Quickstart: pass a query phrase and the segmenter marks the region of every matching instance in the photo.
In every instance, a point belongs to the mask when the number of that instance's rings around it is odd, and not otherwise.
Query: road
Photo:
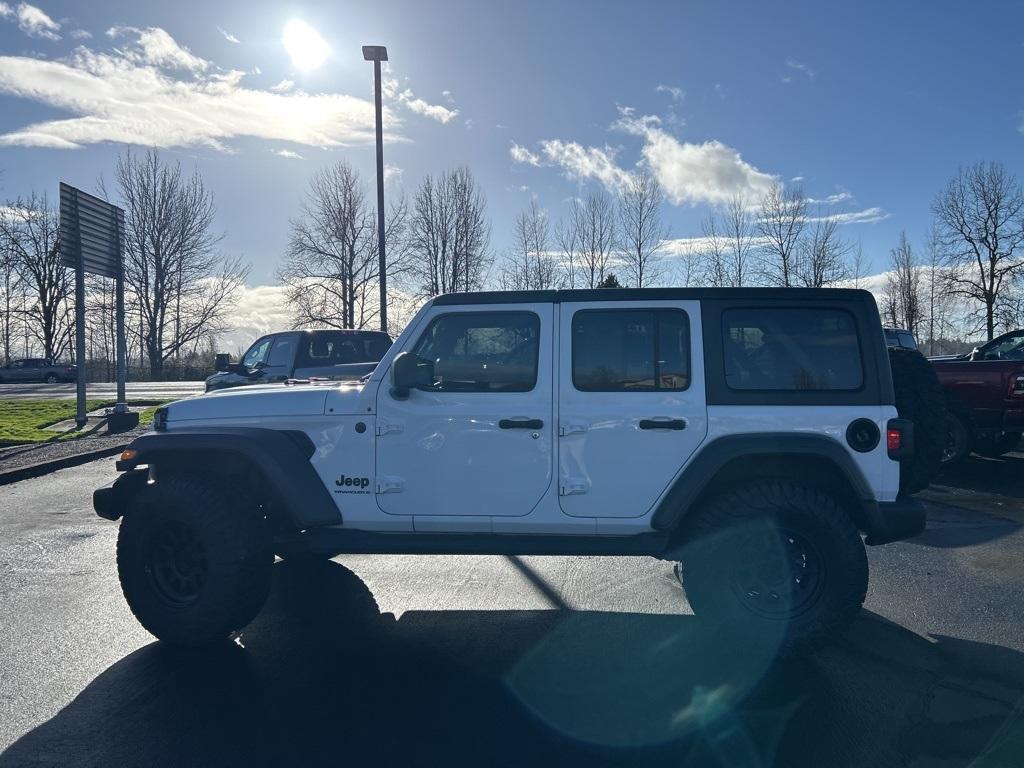
[[[114,477],[111,459],[0,488],[0,766],[73,764],[125,766],[347,764],[362,765],[556,765],[889,766],[1020,766],[1024,760],[1024,515],[994,516],[972,509],[933,504],[928,531],[915,541],[870,549],[871,583],[866,608],[842,642],[805,660],[781,662],[736,647],[707,631],[691,615],[669,564],[643,558],[343,556],[312,570],[277,563],[272,600],[236,643],[191,654],[160,645],[135,623],[120,595],[115,568],[116,525],[96,518],[88,507],[91,490]],[[1024,455],[990,463],[1005,493],[1024,498]]]
[[[202,393],[204,389],[204,382],[127,382],[126,387],[127,398],[131,400],[172,400]],[[0,383],[0,400],[10,399],[17,400],[74,399],[76,395],[76,384],[72,383],[46,384],[42,383]],[[91,399],[116,400],[116,383],[89,383],[87,387],[87,396]]]

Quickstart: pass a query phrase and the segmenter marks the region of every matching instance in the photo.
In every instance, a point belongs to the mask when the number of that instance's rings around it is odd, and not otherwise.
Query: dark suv
[[[72,382],[77,381],[77,367],[73,365],[58,364],[46,359],[37,358],[13,360],[9,365],[0,367],[0,382],[10,383],[17,382],[43,382],[47,383]]]
[[[392,345],[392,339],[387,334],[378,331],[325,329],[281,332],[264,336],[255,341],[236,365],[226,361],[206,381],[206,392],[229,387],[280,382],[292,379],[305,379],[356,380],[373,371],[379,361]]]

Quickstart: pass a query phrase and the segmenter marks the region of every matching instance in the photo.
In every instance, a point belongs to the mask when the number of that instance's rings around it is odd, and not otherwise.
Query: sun
[[[282,42],[292,60],[293,65],[301,70],[313,70],[320,66],[325,60],[329,52],[329,47],[317,30],[304,21],[298,19],[294,19],[287,22],[283,30]]]

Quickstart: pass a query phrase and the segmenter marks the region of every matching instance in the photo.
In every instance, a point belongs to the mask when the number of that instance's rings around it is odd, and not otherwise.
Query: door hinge
[[[376,427],[376,435],[379,436],[385,435],[389,433],[399,433],[403,431],[403,424],[396,422],[389,422],[378,420]]]
[[[589,429],[589,425],[584,423],[562,423],[559,428],[559,435],[562,436],[579,433],[584,433]]]
[[[585,494],[589,489],[589,485],[586,481],[575,478],[569,478],[562,481],[559,492],[561,496]]]
[[[404,478],[393,476],[381,476],[376,483],[376,493],[381,494],[402,492],[404,486]]]

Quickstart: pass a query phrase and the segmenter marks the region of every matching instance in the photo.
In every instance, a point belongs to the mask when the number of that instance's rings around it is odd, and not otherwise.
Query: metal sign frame
[[[80,429],[86,424],[85,289],[85,272],[115,279],[116,361],[117,397],[116,413],[127,412],[125,388],[126,376],[126,353],[123,262],[125,221],[122,209],[65,183],[60,182],[60,212],[59,247],[62,263],[75,270],[77,397],[76,420]]]

